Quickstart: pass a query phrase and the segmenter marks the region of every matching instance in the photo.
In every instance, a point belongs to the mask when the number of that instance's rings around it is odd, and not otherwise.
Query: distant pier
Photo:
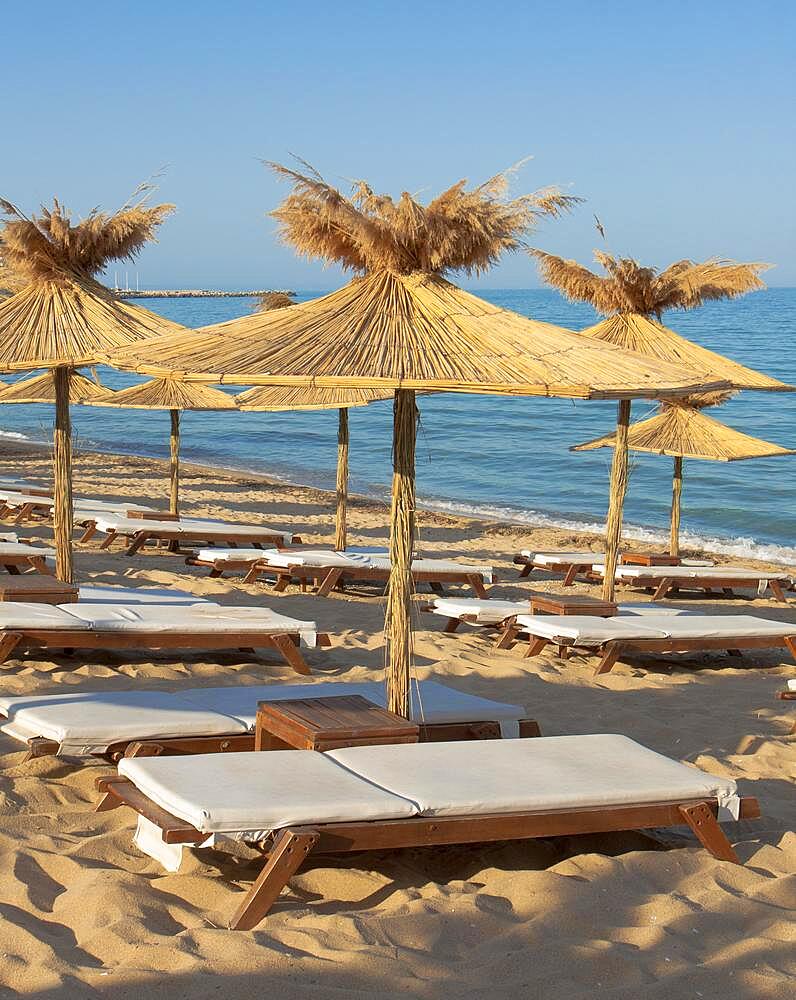
[[[200,289],[166,290],[133,290],[116,288],[114,292],[120,297],[126,299],[149,298],[220,298],[243,297],[258,297],[273,293],[274,290],[265,289],[257,290],[231,291]],[[296,296],[295,292],[286,290],[278,290],[292,297]]]

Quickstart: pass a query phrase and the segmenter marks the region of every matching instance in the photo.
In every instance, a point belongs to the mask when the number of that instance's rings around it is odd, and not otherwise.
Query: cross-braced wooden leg
[[[271,640],[274,646],[282,655],[291,667],[298,673],[304,675],[310,675],[311,671],[301,654],[299,649],[288,635],[281,634],[272,636]]]
[[[83,543],[89,541],[96,533],[97,529],[95,523],[89,523],[85,528],[83,535],[79,538],[79,542]]]
[[[7,632],[0,639],[0,664],[5,663],[14,651],[22,638],[21,633]]]
[[[101,550],[105,550],[109,549],[115,539],[117,535],[117,531],[112,529],[107,533],[106,537],[101,544],[100,547]]]
[[[519,576],[520,578],[524,578],[529,576],[533,568],[531,563],[525,563],[520,571]]]
[[[784,641],[789,651],[794,659],[796,659],[796,635],[792,635],[790,636],[785,636]]]
[[[563,579],[562,584],[564,586],[570,586],[573,584],[579,568],[577,565],[571,565],[567,570]]]
[[[258,564],[254,563],[245,575],[243,583],[247,584],[251,584],[255,582],[259,579],[261,570]],[[274,589],[278,589],[277,585],[281,577],[277,577],[277,580]],[[284,590],[287,585],[286,583],[281,589]]]
[[[530,658],[539,654],[547,646],[547,642],[546,638],[536,637],[529,642],[528,648],[524,655],[525,658]]]
[[[610,672],[617,661],[621,653],[621,645],[617,643],[607,643],[604,648],[602,657],[595,670],[595,675],[598,675]]]
[[[149,539],[150,535],[146,532],[138,532],[133,538],[127,549],[125,554],[128,556],[133,556],[144,546]]]
[[[660,582],[653,595],[653,601],[661,600],[666,597],[674,582],[669,578],[663,578]]]
[[[681,806],[679,810],[685,821],[705,848],[717,859],[740,864],[740,861],[725,834],[719,825],[710,807],[705,803],[701,803],[691,806]]]
[[[455,633],[458,629],[461,623],[461,619],[454,617],[450,617],[447,621],[444,627],[443,631],[450,634]]]
[[[317,592],[318,596],[327,597],[338,583],[342,575],[342,570],[338,568],[332,568],[326,575],[318,588]]]
[[[502,649],[508,649],[512,648],[516,641],[519,631],[515,624],[511,623],[504,627],[497,639],[495,643],[495,648]]]
[[[318,840],[318,834],[313,832],[296,833],[287,828],[279,833],[267,861],[260,874],[230,921],[229,928],[235,930],[251,930],[265,917],[285,886],[309,854]]]
[[[466,577],[468,582],[476,594],[479,599],[488,599],[489,595],[484,584],[483,579],[479,574],[471,574]]]
[[[777,600],[783,603],[787,603],[785,595],[781,585],[780,581],[771,579],[773,580],[769,580],[769,586]]]

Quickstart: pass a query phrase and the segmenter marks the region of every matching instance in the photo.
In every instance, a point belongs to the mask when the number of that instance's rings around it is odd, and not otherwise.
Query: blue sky
[[[555,182],[588,200],[571,218],[545,225],[533,242],[587,263],[598,241],[591,214],[597,212],[606,227],[609,248],[661,266],[681,256],[723,255],[776,262],[770,284],[796,285],[796,209],[793,195],[796,5],[791,2],[584,2],[323,3],[169,2],[121,4],[44,2],[4,5],[0,91],[3,95],[0,149],[0,193],[28,211],[57,194],[76,212],[118,205],[139,181],[166,164],[159,197],[177,204],[179,213],[162,228],[160,244],[145,251],[138,266],[143,284],[153,287],[287,287],[322,290],[339,284],[339,272],[296,259],[291,250],[277,245],[266,213],[286,191],[258,162],[298,153],[339,184],[360,176],[382,191],[434,193],[463,176],[477,182],[531,153],[535,157],[518,178],[517,193]],[[529,261],[518,255],[481,280],[483,287],[528,287],[538,283]]]

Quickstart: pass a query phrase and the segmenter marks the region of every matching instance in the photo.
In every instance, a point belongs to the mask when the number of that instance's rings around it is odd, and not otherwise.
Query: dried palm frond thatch
[[[37,404],[54,404],[56,400],[56,389],[53,371],[48,371],[28,379],[17,381],[9,385],[0,392],[0,403]],[[101,398],[109,392],[104,386],[78,372],[73,372],[70,379],[70,403],[86,403]]]
[[[295,298],[290,294],[286,292],[274,291],[269,291],[259,296],[252,309],[253,312],[264,312],[276,309],[286,308],[295,304]]]
[[[514,167],[469,190],[463,179],[424,205],[406,191],[397,201],[387,195],[379,195],[364,181],[355,182],[350,198],[343,194],[306,163],[304,173],[270,162],[271,168],[293,183],[293,191],[271,215],[278,221],[281,237],[303,256],[341,264],[344,269],[362,273],[383,270],[405,275],[416,271],[439,274],[454,270],[476,275],[490,269],[505,251],[523,247],[523,239],[543,217],[556,217],[583,200],[563,193],[553,186],[509,200],[505,197]]]
[[[246,411],[265,411],[318,410],[347,408],[363,406],[376,401],[392,398],[392,392],[360,388],[356,389],[319,387],[310,385],[269,385],[250,389],[236,396],[235,401],[239,409]]]
[[[543,280],[572,301],[588,302],[601,314],[632,313],[659,318],[668,309],[692,309],[709,301],[734,298],[765,287],[759,274],[773,265],[762,263],[742,263],[717,258],[699,262],[683,259],[660,271],[653,267],[645,267],[632,258],[617,258],[598,250],[594,251],[595,260],[603,267],[605,274],[597,274],[577,262],[532,247],[528,252],[537,259]]]

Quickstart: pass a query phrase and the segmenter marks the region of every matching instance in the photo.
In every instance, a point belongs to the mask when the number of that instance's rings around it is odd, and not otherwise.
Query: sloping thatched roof
[[[295,300],[291,293],[276,291],[269,291],[260,295],[252,310],[254,312],[261,312],[290,307],[295,304]]]
[[[313,385],[318,387],[440,390],[590,398],[655,397],[668,392],[696,391],[713,381],[699,372],[601,345],[563,328],[530,320],[467,293],[438,275],[419,272],[407,275],[381,270],[356,279],[334,293],[290,308],[247,316],[215,326],[165,337],[111,353],[106,357],[113,366],[146,374],[217,383],[261,385]]]
[[[666,405],[655,416],[630,425],[628,447],[633,451],[688,458],[730,462],[740,460],[795,454],[795,450],[785,448],[735,430],[703,412],[690,406]],[[615,435],[610,434],[572,448],[572,452],[615,446]]]
[[[55,385],[53,373],[48,371],[39,375],[7,385],[0,392],[0,403],[30,403],[55,404]],[[70,379],[70,400],[75,403],[85,403],[103,396],[110,390],[78,372],[72,372]]]
[[[2,253],[10,271],[26,282],[21,291],[0,303],[0,371],[17,371],[56,366],[78,366],[95,362],[100,353],[169,331],[176,332],[185,328],[138,307],[123,302],[95,278],[110,260],[132,260],[173,207],[166,205],[147,207],[140,203],[128,205],[111,215],[95,211],[75,224],[57,200],[52,210],[43,209],[40,215],[27,218],[8,202],[0,202],[0,207],[11,217],[2,230]]]
[[[685,364],[706,372],[715,378],[727,381],[735,389],[790,390],[794,388],[765,374],[749,368],[686,339],[653,318],[638,314],[615,314],[581,331],[583,335],[629,350],[636,351],[649,357],[677,364]]]
[[[239,408],[244,411],[275,411],[340,409],[363,406],[392,397],[392,393],[364,388],[357,389],[295,385],[275,385],[271,386],[258,386],[236,396],[235,400]]]
[[[174,379],[160,378],[114,392],[106,390],[101,397],[91,400],[92,405],[157,410],[224,410],[237,408],[234,398],[221,390],[197,383],[182,383]]]

